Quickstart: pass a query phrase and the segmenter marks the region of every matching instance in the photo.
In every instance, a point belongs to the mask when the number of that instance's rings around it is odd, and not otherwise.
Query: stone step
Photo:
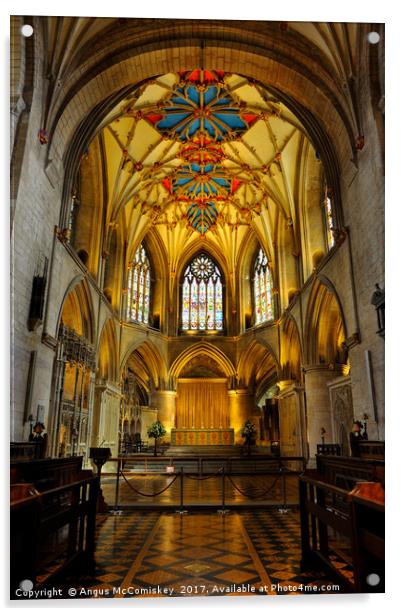
[[[166,451],[164,455],[169,456],[197,456],[204,457],[208,456],[225,457],[240,456],[242,452],[243,448],[237,445],[225,445],[209,446],[170,446]]]

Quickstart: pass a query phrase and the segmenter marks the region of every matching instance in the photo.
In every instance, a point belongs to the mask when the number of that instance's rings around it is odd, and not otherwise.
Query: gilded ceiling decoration
[[[233,229],[249,225],[269,205],[269,199],[286,202],[286,183],[282,177],[282,151],[301,128],[295,116],[281,104],[262,86],[243,77],[218,71],[196,69],[192,71],[164,75],[147,82],[114,110],[103,124],[112,178],[112,208],[116,217],[129,202],[148,216],[152,225],[165,225],[169,230],[179,226],[195,231],[202,236],[223,227]],[[120,160],[111,161],[118,152]]]

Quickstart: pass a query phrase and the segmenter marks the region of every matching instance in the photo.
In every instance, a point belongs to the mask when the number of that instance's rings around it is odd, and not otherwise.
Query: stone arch
[[[86,338],[93,343],[95,338],[94,333],[95,329],[93,305],[87,282],[81,275],[77,275],[70,283],[64,295],[58,317],[56,331],[58,331],[61,322],[68,327],[75,330],[78,334]]]
[[[301,339],[299,334],[298,327],[294,318],[291,314],[287,314],[281,325],[280,340],[280,353],[281,375],[281,380],[292,380],[294,379],[301,383],[301,366],[303,362],[302,355]]]
[[[99,341],[98,352],[98,377],[106,381],[110,381],[115,383],[119,382],[117,366],[118,349],[116,333],[113,319],[109,318],[103,326]]]
[[[322,277],[314,282],[309,298],[305,321],[305,338],[304,343],[306,363],[310,365],[327,364],[339,364],[346,363],[346,352],[342,345],[347,336],[346,325],[341,304],[334,286],[327,278]]]
[[[193,359],[198,355],[206,355],[213,359],[218,365],[225,376],[232,380],[234,379],[236,373],[234,365],[224,352],[207,342],[199,342],[189,347],[181,353],[177,357],[172,364],[169,371],[169,380],[174,380],[179,377],[180,374],[185,367],[187,363]]]
[[[149,341],[143,341],[139,343],[135,342],[130,345],[124,355],[120,363],[119,373],[122,374],[132,356],[134,356],[135,360],[141,368],[140,372],[143,375],[138,375],[139,380],[146,389],[148,393],[152,387],[157,389],[164,386],[167,375],[166,363],[162,355],[155,345]]]
[[[267,380],[271,380],[274,373],[277,377],[279,370],[279,364],[276,356],[273,350],[269,344],[257,340],[253,340],[241,354],[238,364],[237,373],[240,386],[244,386],[255,390],[255,394],[262,384],[265,384]]]

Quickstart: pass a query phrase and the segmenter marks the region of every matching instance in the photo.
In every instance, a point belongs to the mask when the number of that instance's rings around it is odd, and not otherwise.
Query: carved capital
[[[358,331],[354,333],[349,337],[342,343],[342,348],[349,350],[360,343],[361,341],[360,334]]]

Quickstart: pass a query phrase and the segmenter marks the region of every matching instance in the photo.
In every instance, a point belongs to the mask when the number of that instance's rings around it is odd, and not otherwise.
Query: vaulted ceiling
[[[300,224],[301,209],[309,207],[313,187],[315,207],[321,187],[322,171],[313,166],[321,158],[338,177],[338,159],[355,162],[356,150],[364,146],[360,114],[359,81],[367,62],[366,39],[370,24],[245,21],[63,17],[34,18],[41,29],[46,56],[42,66],[47,82],[40,137],[47,149],[47,164],[62,158],[65,170],[72,170],[83,149],[94,136],[104,157],[103,170],[106,200],[102,249],[107,251],[109,232],[118,227],[127,248],[125,267],[142,239],[150,232],[164,253],[170,272],[171,285],[183,257],[197,248],[209,248],[216,255],[223,255],[226,274],[234,273],[245,246],[263,245],[274,271],[276,265],[288,274],[287,291],[296,288],[297,266],[292,263],[281,263],[280,247],[285,241],[285,254],[295,261],[321,221],[316,217],[305,231]],[[65,223],[69,215],[70,188],[67,181],[75,174],[66,172]],[[309,258],[311,270],[313,253],[321,248],[316,240]]]
[[[164,244],[171,268],[175,270],[180,256],[201,240],[226,255],[229,272],[234,269],[242,243],[252,230],[273,260],[272,246],[278,233],[278,220],[289,222],[296,220],[294,198],[298,188],[299,170],[307,139],[304,129],[293,113],[262,85],[239,75],[213,70],[196,69],[183,73],[171,73],[157,77],[135,89],[102,121],[101,132],[107,172],[107,221],[110,227],[121,223],[128,246],[128,260],[148,230],[154,228]]]

